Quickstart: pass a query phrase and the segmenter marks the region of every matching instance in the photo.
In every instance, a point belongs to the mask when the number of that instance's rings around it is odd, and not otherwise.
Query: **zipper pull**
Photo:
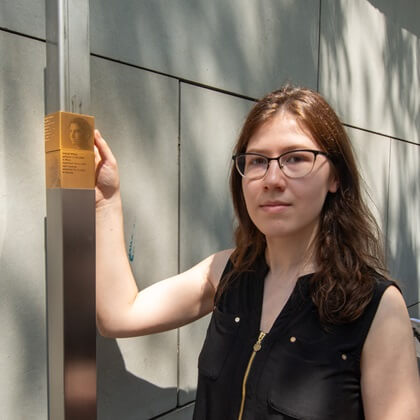
[[[262,331],[261,331],[258,338],[257,342],[254,344],[253,348],[254,352],[258,352],[261,348],[261,344],[266,334]]]

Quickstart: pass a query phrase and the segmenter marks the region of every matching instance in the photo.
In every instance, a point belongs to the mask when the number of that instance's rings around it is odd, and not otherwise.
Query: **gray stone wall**
[[[347,126],[355,147],[373,208],[387,238],[388,261],[393,275],[400,281],[411,316],[419,318],[420,228],[420,6],[418,0],[266,0],[129,0],[123,1],[91,0],[91,79],[92,113],[120,162],[127,249],[140,288],[187,268],[213,252],[231,245],[232,210],[229,199],[227,178],[232,147],[244,118],[254,100],[287,81],[317,89],[329,100]],[[5,0],[0,3],[0,210],[0,322],[3,330],[0,342],[0,403],[4,419],[47,419],[44,232],[45,200],[43,133],[45,46],[44,0]],[[176,331],[134,339],[114,340],[97,337],[99,419],[190,419],[194,397],[197,359],[208,321],[208,317]]]

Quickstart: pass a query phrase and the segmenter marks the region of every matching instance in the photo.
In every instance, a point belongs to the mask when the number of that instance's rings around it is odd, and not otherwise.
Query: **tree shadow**
[[[214,252],[232,245],[232,209],[229,200],[227,173],[231,162],[230,157],[240,124],[233,131],[231,121],[240,121],[253,102],[226,95],[227,101],[239,101],[231,108],[219,109],[219,115],[212,120],[206,119],[209,109],[200,102],[200,95],[223,96],[210,90],[227,88],[233,95],[253,92],[257,97],[287,81],[316,87],[317,69],[318,5],[302,8],[303,3],[274,3],[268,6],[260,3],[252,4],[253,14],[237,8],[231,3],[184,1],[168,8],[165,2],[145,2],[141,4],[132,1],[126,3],[123,8],[117,7],[111,14],[104,3],[93,2],[94,16],[100,17],[102,32],[95,35],[106,40],[102,45],[115,44],[119,47],[102,55],[123,61],[126,65],[114,63],[108,65],[115,67],[114,79],[101,80],[103,76],[97,74],[93,80],[94,89],[106,89],[111,97],[111,106],[105,104],[107,96],[96,102],[101,111],[100,123],[104,134],[111,133],[110,143],[123,169],[122,176],[127,242],[132,239],[137,248],[132,267],[137,279],[146,271],[151,276],[141,281],[140,287],[157,280],[153,262],[163,258],[156,239],[156,227],[153,221],[146,223],[141,197],[145,198],[141,177],[149,173],[158,190],[165,181],[173,185],[172,160],[166,176],[162,160],[154,160],[165,149],[173,146],[173,132],[166,133],[166,139],[162,142],[162,125],[166,125],[165,118],[173,119],[174,112],[159,100],[160,95],[150,84],[128,88],[129,78],[118,81],[122,71],[132,66],[130,71],[145,72],[138,66],[157,71],[165,69],[170,75],[183,81],[181,92],[191,82],[209,84],[208,89],[202,86],[188,87],[199,92],[187,109],[181,99],[179,105],[180,177],[180,215],[178,259],[181,271]],[[263,42],[250,48],[243,20],[245,16],[253,21],[252,30],[264,34],[254,38]],[[218,148],[217,144],[225,143],[223,156],[203,153],[203,141]],[[302,19],[302,12],[310,29],[305,28],[302,35],[291,40],[290,34]],[[192,326],[185,339],[189,348],[201,346],[202,337],[193,339],[196,326]],[[133,93],[149,98],[147,109],[138,107]],[[179,68],[179,49],[173,47],[176,42],[181,43],[186,59]],[[119,129],[104,115],[122,115]],[[191,400],[193,392],[186,391],[180,398],[184,402]],[[227,124],[230,135],[218,131],[223,124]],[[208,37],[204,48],[197,49],[202,37]],[[166,103],[173,103],[172,91],[168,90]],[[196,371],[196,360],[191,361],[187,369]],[[122,145],[121,141],[128,132],[131,138]],[[293,54],[292,47],[296,39],[298,54]],[[283,61],[271,59],[282,52]],[[165,203],[172,203],[173,196],[165,196]],[[124,27],[117,27],[115,22],[121,22],[124,16]],[[211,78],[215,73],[221,77],[215,81]],[[134,161],[143,170],[135,170]],[[94,57],[95,63],[106,58]],[[184,178],[186,165],[190,173]],[[215,186],[214,177],[221,182]],[[316,13],[308,17],[312,8]],[[257,51],[257,57],[249,51]],[[214,159],[220,159],[215,166]]]
[[[420,3],[412,0],[401,0],[397,2],[390,0],[367,0],[376,8],[399,27],[408,31],[419,38],[420,38],[420,27],[418,19],[420,15]]]
[[[420,102],[417,88],[420,84],[420,69],[417,64],[420,53],[418,41],[420,30],[417,17],[420,10],[420,3],[410,0],[404,0],[402,4],[386,0],[370,0],[351,3],[321,0],[321,70],[330,76],[322,85],[333,106],[337,108],[343,121],[360,130],[371,130],[388,142],[392,136],[388,168],[388,176],[376,175],[384,179],[380,188],[385,199],[385,207],[380,210],[385,216],[384,232],[386,236],[387,259],[391,274],[400,282],[412,316],[418,315],[419,288],[419,268],[420,228],[417,221],[419,209],[420,187],[418,174],[420,163],[420,147],[404,141],[419,142],[420,116]],[[368,144],[365,152],[361,151],[363,159],[368,162],[374,157],[368,153]],[[383,85],[379,85],[375,77],[375,71],[383,81]],[[352,34],[357,29],[361,34]],[[361,43],[361,39],[366,39],[366,44]],[[361,62],[354,61],[357,56]]]
[[[420,283],[420,261],[419,257],[420,245],[420,225],[418,221],[420,194],[419,170],[420,166],[420,145],[409,144],[397,139],[392,139],[390,172],[389,213],[387,252],[390,269],[395,278],[401,281],[403,293],[412,316],[419,317]],[[389,102],[390,113],[395,134],[405,140],[419,143],[420,115],[420,98],[418,92],[413,86],[420,86],[420,69],[418,65],[420,54],[419,42],[420,28],[417,18],[420,14],[420,3],[407,0],[398,3],[382,0],[368,0],[385,16],[385,38],[382,55],[386,72],[386,88],[391,92],[397,92]]]
[[[157,386],[129,372],[126,367],[121,351],[115,339],[102,338],[99,334],[97,337],[97,390],[100,397],[98,400],[98,416],[101,420],[132,419],[145,420],[150,419],[158,414],[169,410],[176,406],[176,387],[171,387],[165,388]],[[142,357],[140,353],[138,356]]]
[[[173,76],[182,80],[190,81],[250,97],[258,97],[288,81],[316,88],[317,73],[318,11],[319,1],[309,3],[305,1],[248,2],[245,8],[240,0],[229,1],[181,0],[174,2],[161,1],[146,2],[126,1],[123,7],[116,7],[114,1],[91,1],[92,15],[91,26],[95,32],[92,38],[92,52]]]
[[[170,7],[167,1],[142,2],[141,14],[135,2],[92,1],[92,13],[101,13],[106,9],[116,12],[106,14],[99,30],[108,43],[121,32],[120,42],[112,59],[126,61],[140,72],[140,65],[149,68],[153,72],[168,69],[175,86],[179,79],[207,84],[212,88],[232,90],[234,94],[257,96],[277,87],[286,80],[315,88],[320,71],[317,62],[318,45],[317,41],[318,13],[312,15],[313,10],[325,11],[326,0],[320,0],[303,11],[293,2],[252,3],[252,13],[246,14],[232,2],[184,2],[184,7]],[[33,250],[33,243],[42,243],[43,175],[39,169],[43,164],[42,142],[34,143],[33,138],[42,139],[42,95],[28,96],[27,72],[36,71],[41,82],[43,72],[37,67],[35,71],[20,55],[39,54],[32,45],[40,41],[26,40],[27,47],[9,48],[5,72],[2,80],[3,92],[2,159],[4,179],[0,185],[5,192],[1,199],[14,201],[1,216],[6,226],[0,234],[3,299],[2,309],[10,312],[10,324],[18,336],[15,353],[20,357],[21,366],[8,381],[15,386],[11,405],[31,413],[39,413],[38,400],[45,400],[45,308],[41,305],[44,273],[33,258],[42,259],[42,249]],[[106,90],[92,113],[102,113],[100,121],[105,133],[113,131],[113,144],[119,144],[123,166],[129,168],[125,180],[126,214],[130,230],[134,223],[148,214],[141,199],[145,186],[138,187],[140,173],[150,186],[152,177],[160,167],[162,175],[153,181],[154,189],[165,192],[161,200],[167,202],[167,223],[161,228],[173,235],[164,247],[167,254],[178,239],[178,226],[172,215],[178,212],[178,180],[172,178],[172,170],[165,171],[172,156],[157,161],[148,157],[164,153],[170,143],[173,151],[177,149],[179,112],[175,90],[165,95],[146,83],[129,96],[130,86],[121,87],[120,71],[126,66],[113,62],[114,75],[101,87],[99,79],[91,82]],[[363,98],[368,114],[390,115],[392,131],[403,140],[418,142],[418,138],[406,138],[407,126],[414,133],[420,126],[418,83],[420,75],[418,46],[412,40],[420,38],[418,1],[368,0],[384,17],[384,38],[379,46],[385,75],[384,90],[388,91],[391,99],[375,108],[370,80],[372,68],[364,67],[365,90],[356,92]],[[419,189],[418,170],[418,147],[393,138],[393,144],[402,145],[393,149],[392,176],[396,180],[391,193],[388,181],[382,184],[388,198],[388,218],[392,224],[388,226],[388,256],[393,276],[401,279],[408,304],[412,304],[411,315],[419,317],[419,230],[412,229],[418,218]],[[169,400],[174,408],[178,389],[159,387],[130,373],[117,342],[99,337],[98,342],[98,376],[100,418],[120,418],[123,409],[127,419],[150,415],[148,408]],[[187,241],[194,231],[206,236],[214,249],[226,247],[231,239],[231,209],[228,203],[220,201],[220,192],[213,190],[211,181],[213,173],[203,164],[199,137],[190,153],[194,178],[190,184],[195,198],[185,208],[185,219],[189,227],[179,233]],[[321,26],[324,30],[334,24],[335,37],[327,38],[321,33],[325,66],[331,68],[330,85],[338,92],[342,85],[353,87],[355,82],[345,32],[348,24],[344,2],[334,2],[333,15],[329,21],[321,12]],[[142,226],[136,225],[137,238],[143,238],[145,231],[150,240],[138,242],[134,265],[135,273],[143,272],[142,267],[150,268],[150,283],[158,280],[158,271],[153,262],[160,261],[159,243],[153,238],[156,228],[165,222],[155,218]],[[202,244],[198,241],[187,248],[184,256],[174,255],[172,260],[158,263],[170,274],[176,273],[177,260],[191,262],[204,257]],[[342,101],[340,112],[344,122],[351,113],[352,96]],[[173,42],[180,42],[185,53],[184,68],[179,67]],[[202,227],[209,206],[221,202],[217,211],[207,219],[208,226]],[[220,116],[225,120],[236,119],[243,106],[238,103],[238,109]],[[208,47],[197,51],[196,35],[209,40]],[[147,96],[149,103],[139,110],[134,95]],[[259,32],[250,46],[245,31],[246,27]],[[129,48],[137,49],[141,62],[130,62]],[[19,132],[20,120],[30,127],[24,137]],[[123,27],[115,27],[116,15],[124,13]],[[134,169],[140,152],[147,155],[141,162],[142,168]],[[175,92],[176,100],[169,105],[165,101]],[[175,192],[164,188],[167,183],[175,184]],[[207,110],[197,108],[192,120]],[[22,249],[13,245],[16,240],[22,241]],[[151,35],[143,39],[141,28]],[[35,216],[28,202],[39,211]],[[409,117],[409,121],[401,117],[401,110]],[[135,141],[124,142],[124,135]],[[199,136],[192,128],[190,136]],[[211,125],[202,128],[211,132]],[[151,345],[146,352],[155,351]],[[211,75],[218,75],[217,83]],[[117,119],[118,127],[112,131]],[[380,132],[386,137],[390,132]]]
[[[45,191],[42,131],[43,111],[43,69],[45,65],[45,46],[41,41],[29,40],[0,30],[1,51],[5,53],[0,69],[2,92],[0,122],[0,265],[0,317],[3,329],[3,334],[0,346],[1,350],[2,391],[1,395],[2,415],[6,418],[25,418],[32,415],[36,418],[45,418],[47,410],[46,329],[45,314],[44,218],[45,212]]]

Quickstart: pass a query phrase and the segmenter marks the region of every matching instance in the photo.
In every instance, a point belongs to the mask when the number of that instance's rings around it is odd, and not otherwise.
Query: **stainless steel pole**
[[[96,403],[96,338],[95,315],[95,193],[93,187],[85,188],[73,188],[71,184],[65,187],[61,186],[47,189],[46,247],[47,281],[47,326],[48,334],[49,420],[93,420],[97,418]],[[46,115],[62,110],[86,115],[90,110],[90,57],[89,34],[89,0],[46,0],[47,45],[46,94]]]

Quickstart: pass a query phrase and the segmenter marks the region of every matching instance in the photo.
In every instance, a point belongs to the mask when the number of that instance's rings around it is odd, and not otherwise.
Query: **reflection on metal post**
[[[95,196],[93,184],[76,185],[68,184],[47,185],[47,292],[49,420],[93,420],[97,418],[96,407],[96,338],[95,315]],[[46,0],[47,45],[46,98],[46,114],[62,111],[89,114],[90,97],[89,0]]]

